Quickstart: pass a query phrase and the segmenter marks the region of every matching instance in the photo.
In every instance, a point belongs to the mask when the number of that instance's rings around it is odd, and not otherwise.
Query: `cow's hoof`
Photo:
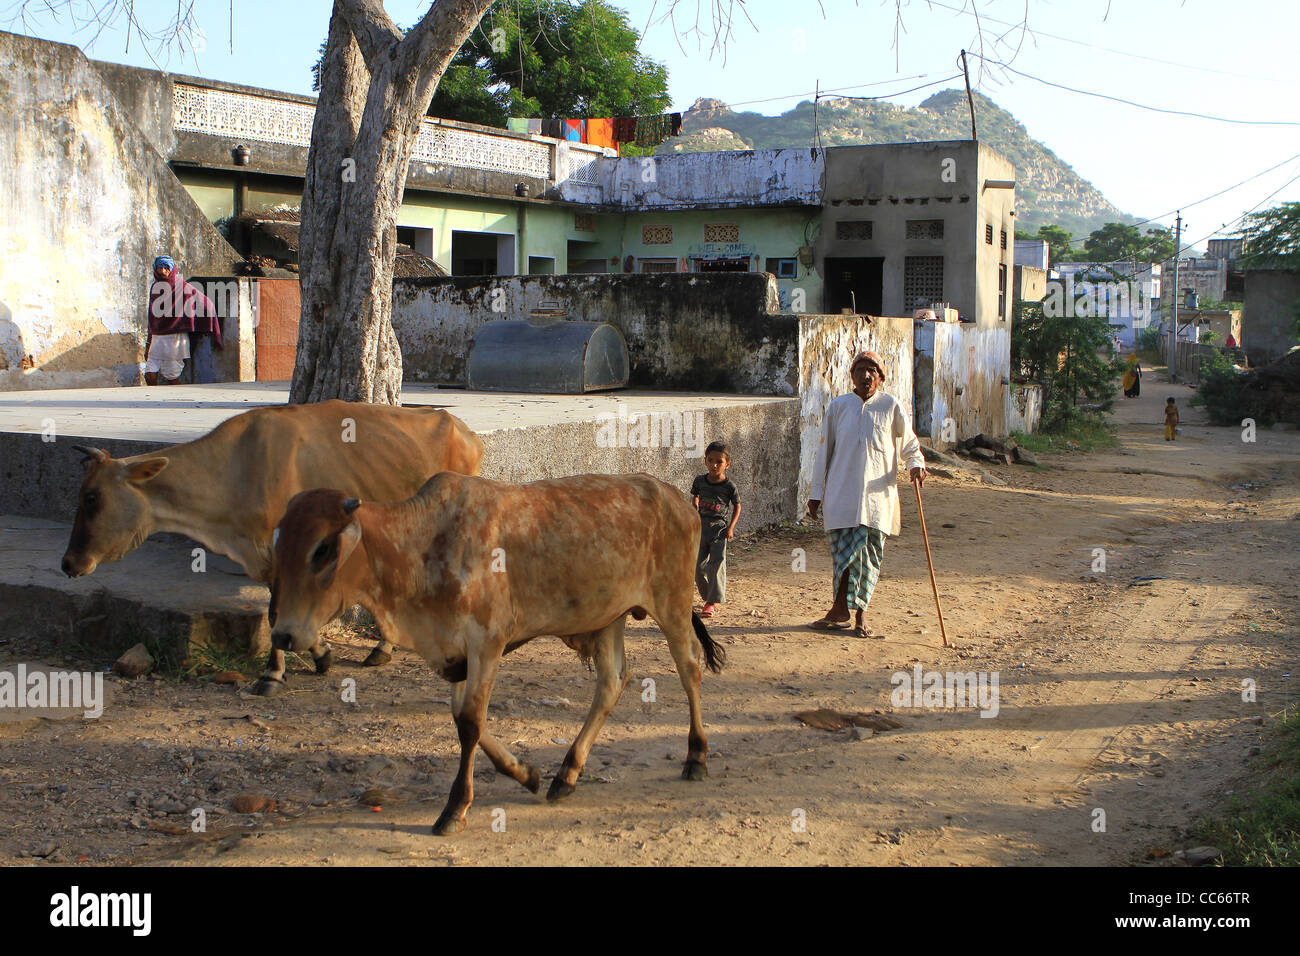
[[[385,665],[391,662],[391,654],[376,646],[370,653],[364,661],[362,666],[372,667]]]
[[[327,673],[332,665],[332,649],[326,651],[322,656],[314,659],[315,671],[317,675],[323,675]]]
[[[538,793],[540,789],[541,776],[539,771],[534,765],[524,764],[527,772],[526,780],[522,781],[522,785],[534,794]]]
[[[684,765],[682,776],[683,780],[700,781],[706,779],[708,775],[705,763],[701,761],[687,761]]]
[[[564,783],[561,777],[557,776],[553,780],[546,797],[547,800],[552,802],[568,796],[575,792],[577,786],[570,784]]]
[[[451,814],[442,814],[432,828],[433,835],[442,836],[450,835],[461,832],[465,827],[466,824],[464,819]]]
[[[263,677],[254,683],[251,691],[254,695],[267,697],[274,696],[284,689],[284,682]]]

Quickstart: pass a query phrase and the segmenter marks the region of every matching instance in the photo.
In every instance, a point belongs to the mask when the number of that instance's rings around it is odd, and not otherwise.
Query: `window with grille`
[[[657,273],[670,273],[678,271],[678,264],[676,259],[646,259],[644,258],[639,260],[639,271],[644,274]]]
[[[904,260],[904,277],[903,288],[905,309],[925,308],[936,302],[944,301],[943,269],[944,261],[943,256],[907,256]]]
[[[595,232],[595,219],[593,214],[588,213],[586,214],[579,213],[574,215],[574,231]]]
[[[838,220],[836,224],[836,240],[859,241],[872,239],[872,221],[864,220]]]
[[[1007,232],[1003,229],[1000,234],[1000,247],[1003,251],[1007,249]]]
[[[642,230],[642,245],[663,244],[671,244],[673,240],[673,227],[669,225],[643,225]]]
[[[944,220],[907,220],[906,225],[905,238],[909,240],[927,240],[944,239]]]
[[[986,224],[985,229],[985,240],[986,244],[992,245],[993,241],[993,228],[990,224]]]
[[[739,228],[737,223],[709,223],[704,225],[704,241],[708,243],[732,243],[739,242]]]

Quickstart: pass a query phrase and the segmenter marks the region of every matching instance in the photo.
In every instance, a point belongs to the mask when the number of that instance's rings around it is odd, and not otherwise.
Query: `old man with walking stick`
[[[834,603],[829,612],[809,626],[820,630],[851,629],[855,637],[873,636],[873,631],[865,626],[864,615],[879,577],[886,537],[900,533],[899,500],[896,482],[900,459],[905,463],[918,490],[926,475],[921,447],[910,423],[910,414],[896,398],[882,389],[887,377],[883,361],[877,352],[863,351],[854,358],[850,371],[854,391],[833,400],[826,410],[813,472],[808,513],[815,520],[820,508],[830,540],[834,567]]]

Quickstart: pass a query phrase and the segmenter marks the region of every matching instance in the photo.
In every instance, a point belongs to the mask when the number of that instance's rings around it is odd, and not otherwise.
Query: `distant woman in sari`
[[[1122,385],[1125,397],[1130,398],[1139,397],[1141,380],[1140,365],[1136,355],[1130,355],[1123,374]]]

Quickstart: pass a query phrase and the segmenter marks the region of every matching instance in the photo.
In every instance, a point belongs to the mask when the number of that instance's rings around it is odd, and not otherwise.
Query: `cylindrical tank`
[[[477,390],[571,394],[625,387],[629,379],[630,365],[626,343],[621,332],[613,325],[598,322],[558,321],[541,324],[520,320],[504,320],[486,323],[473,337],[467,363],[467,388]]]

